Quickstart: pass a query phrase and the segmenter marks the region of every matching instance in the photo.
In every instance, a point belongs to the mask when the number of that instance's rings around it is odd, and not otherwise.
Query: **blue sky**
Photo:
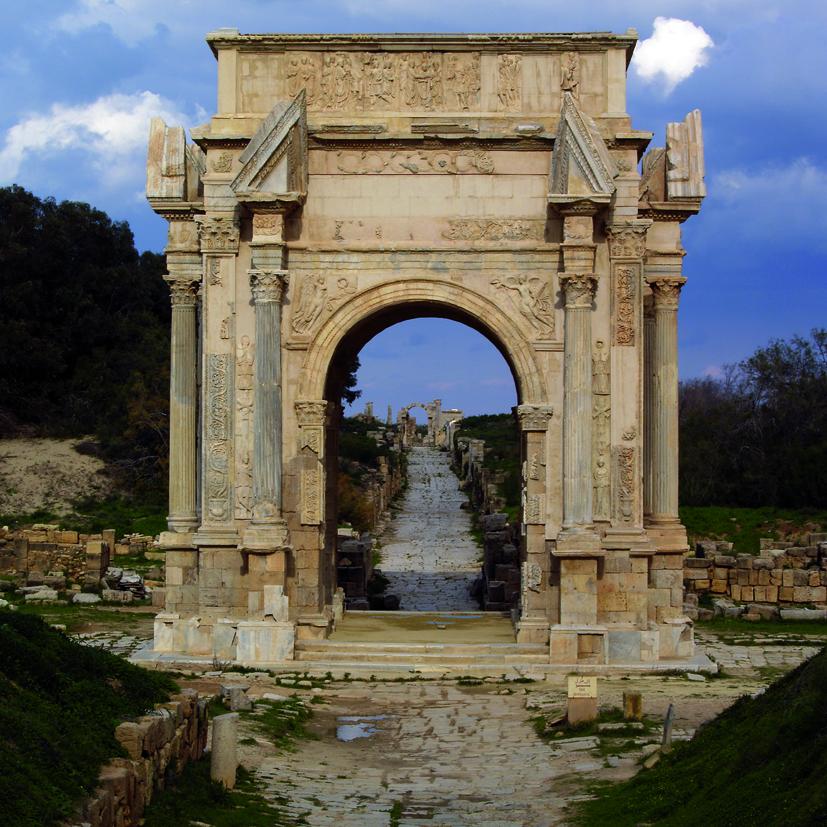
[[[215,100],[215,61],[203,38],[207,31],[226,25],[245,31],[623,31],[632,26],[650,43],[629,74],[629,109],[636,127],[656,131],[655,143],[663,144],[664,125],[698,106],[703,111],[708,196],[701,215],[684,224],[685,272],[690,280],[682,296],[680,346],[682,376],[714,375],[723,364],[741,359],[773,337],[787,337],[826,323],[827,285],[827,4],[814,0],[678,0],[674,2],[543,0],[249,0],[37,0],[0,5],[5,40],[0,66],[0,186],[16,182],[43,196],[90,201],[116,218],[129,220],[140,249],[162,249],[166,223],[151,212],[143,197],[143,168],[148,118],[155,114],[191,126],[207,120]],[[513,383],[499,354],[476,332],[442,320],[418,320],[390,329],[365,346],[359,379],[377,410],[438,396],[470,413],[502,411],[514,403]],[[691,22],[677,43],[653,37],[657,16]],[[687,38],[702,30],[712,45],[686,53]]]

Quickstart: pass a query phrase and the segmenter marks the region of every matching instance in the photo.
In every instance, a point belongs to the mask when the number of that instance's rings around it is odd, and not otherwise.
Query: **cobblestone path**
[[[480,551],[471,534],[471,516],[459,507],[467,499],[459,489],[459,481],[450,467],[449,455],[435,448],[413,447],[408,456],[408,486],[398,511],[382,536],[382,562],[380,568],[390,582],[386,592],[400,596],[401,609],[412,611],[475,611],[480,608],[470,595],[470,586],[480,570]]]

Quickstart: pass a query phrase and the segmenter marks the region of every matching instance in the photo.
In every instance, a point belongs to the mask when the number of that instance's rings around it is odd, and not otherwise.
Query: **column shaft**
[[[172,301],[171,340],[169,465],[169,507],[168,526],[171,531],[182,532],[192,531],[197,527],[196,496],[197,363],[196,308],[197,298],[196,287],[193,283],[175,281],[170,284]]]
[[[654,470],[652,448],[655,430],[653,397],[654,389],[654,316],[651,312],[644,315],[643,386],[644,390],[643,435],[643,453],[644,459],[643,482],[644,513],[647,517],[652,513],[653,487]]]
[[[654,295],[653,388],[653,417],[654,431],[651,449],[653,471],[652,490],[652,520],[659,522],[678,522],[678,472],[679,450],[678,417],[678,383],[677,314],[679,293],[684,279],[670,278],[651,282]]]
[[[281,360],[280,356],[281,338],[281,304],[274,301],[255,301],[256,343],[256,360],[255,364],[256,392],[253,421],[254,427],[253,495],[255,504],[272,504],[276,514],[281,514],[282,437]]]

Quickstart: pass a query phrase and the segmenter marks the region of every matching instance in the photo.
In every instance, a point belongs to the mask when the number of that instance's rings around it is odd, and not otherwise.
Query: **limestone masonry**
[[[653,133],[634,128],[626,111],[626,73],[636,34],[363,35],[245,35],[221,29],[206,37],[218,67],[217,113],[186,140],[183,128],[151,123],[146,190],[152,208],[169,220],[168,276],[172,302],[170,498],[165,610],[156,621],[156,650],[263,665],[291,656],[294,639],[325,638],[334,623],[338,401],[351,357],[380,330],[406,319],[434,314],[466,323],[488,337],[508,361],[517,387],[524,474],[522,524],[517,530],[522,595],[516,623],[517,641],[548,644],[552,664],[621,664],[685,658],[693,652],[692,623],[683,613],[683,563],[687,537],[678,517],[677,309],[683,283],[681,223],[699,210],[705,192],[700,112],[667,127],[665,148],[647,149]]]

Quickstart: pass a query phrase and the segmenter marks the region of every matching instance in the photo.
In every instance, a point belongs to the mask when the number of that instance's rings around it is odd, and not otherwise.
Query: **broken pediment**
[[[571,93],[565,91],[553,154],[549,198],[550,203],[565,203],[584,200],[608,204],[615,190],[614,179],[617,172],[595,122],[578,108]]]
[[[704,178],[704,163],[701,112],[696,109],[689,113],[683,121],[666,124],[666,147],[654,147],[643,156],[640,186],[640,204],[642,209],[657,213],[672,213],[685,216],[696,213],[706,193]]]
[[[161,117],[151,119],[147,161],[146,196],[155,209],[171,208],[204,200],[201,179],[206,167],[204,154],[198,146],[186,143],[185,129],[181,126],[168,127]]]
[[[292,102],[278,102],[258,129],[239,159],[244,166],[230,186],[240,201],[263,202],[285,201],[302,202],[307,192],[307,130],[305,94],[303,89]]]

